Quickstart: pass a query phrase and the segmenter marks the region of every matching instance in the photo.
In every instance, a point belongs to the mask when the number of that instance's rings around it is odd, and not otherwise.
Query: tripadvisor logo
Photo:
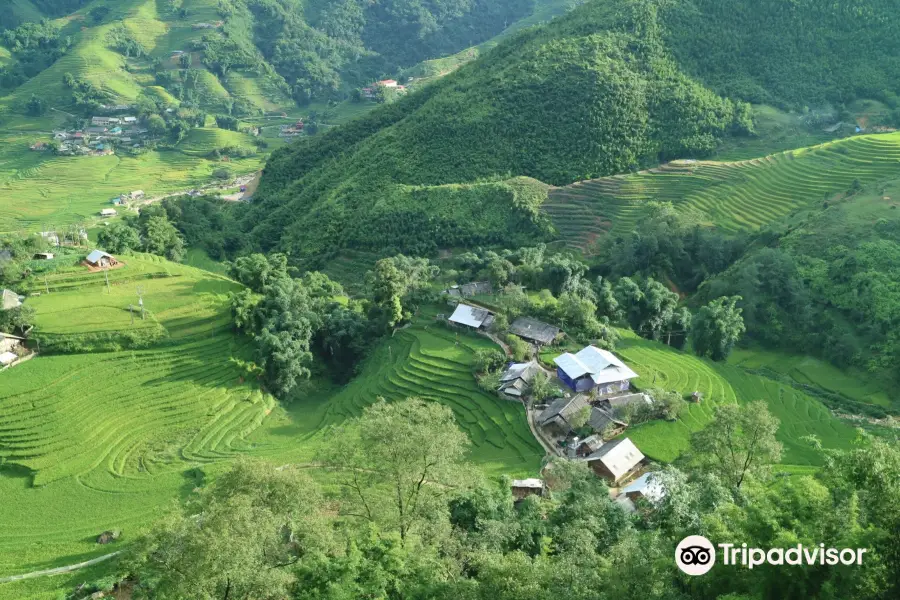
[[[866,548],[851,549],[825,548],[824,544],[808,547],[801,544],[788,548],[773,548],[766,550],[749,547],[745,544],[721,543],[717,545],[721,550],[721,564],[728,566],[740,566],[750,569],[764,564],[797,566],[804,565],[862,565],[863,554],[867,552]],[[680,570],[689,575],[695,576],[707,573],[715,564],[717,559],[715,546],[706,537],[693,535],[685,538],[678,544],[675,553],[675,561]]]

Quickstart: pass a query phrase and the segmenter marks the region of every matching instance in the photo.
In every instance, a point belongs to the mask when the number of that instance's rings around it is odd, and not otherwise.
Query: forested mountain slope
[[[347,227],[364,222],[389,199],[396,199],[403,186],[445,185],[524,175],[553,185],[623,171],[663,158],[709,152],[723,135],[749,128],[749,107],[721,98],[680,72],[662,45],[655,8],[646,2],[608,2],[604,0],[589,4],[546,26],[525,31],[427,89],[307,145],[298,145],[274,156],[267,167],[256,207],[245,223],[256,229],[256,240],[265,247],[277,244],[281,228],[288,227],[279,244],[297,253],[314,254],[328,246],[387,247],[407,248],[412,229],[373,243],[353,234]],[[451,245],[459,241],[437,237],[431,243]],[[494,241],[501,241],[509,232],[496,230]],[[316,239],[304,236],[315,222]],[[540,227],[522,233],[539,235]]]
[[[874,0],[826,9],[812,2],[732,2],[632,0],[595,0],[544,26],[521,33],[428,89],[309,143],[276,152],[268,164],[255,208],[241,220],[257,247],[289,249],[294,255],[314,256],[339,246],[376,250],[425,251],[412,226],[379,231],[377,239],[356,231],[387,211],[397,213],[394,223],[408,222],[401,212],[417,215],[410,223],[433,223],[418,206],[403,206],[404,186],[443,186],[524,175],[554,185],[632,170],[674,158],[706,156],[724,137],[751,133],[748,101],[766,101],[789,106],[868,95],[892,99],[900,71],[888,2]],[[458,235],[443,237],[439,233],[429,238],[430,249],[466,241]],[[507,242],[510,232],[497,230],[477,241]],[[547,228],[533,220],[524,234],[539,238]],[[431,207],[440,200],[436,197],[420,204]],[[764,32],[758,45],[752,32]],[[840,43],[840,53],[827,51]]]

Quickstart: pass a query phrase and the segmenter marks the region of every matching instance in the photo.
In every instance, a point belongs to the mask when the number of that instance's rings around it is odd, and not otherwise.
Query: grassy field
[[[677,422],[656,421],[629,429],[626,433],[645,455],[663,462],[671,462],[689,448],[690,434],[703,428],[711,419],[716,406],[729,403],[744,403],[756,400],[766,400],[770,410],[782,422],[777,435],[784,446],[783,464],[805,467],[821,464],[821,456],[800,438],[812,434],[817,435],[826,448],[848,448],[855,435],[854,429],[833,416],[821,402],[789,386],[765,377],[749,373],[739,366],[743,362],[737,357],[733,363],[717,363],[674,350],[665,345],[639,338],[623,331],[623,339],[615,351],[641,376],[633,382],[641,389],[657,387],[685,394],[700,391],[704,396],[701,404],[691,403]],[[541,356],[546,363],[560,351],[548,349]]]
[[[54,157],[46,153],[31,152],[27,149],[39,136],[32,134],[8,134],[0,134],[0,222],[0,232],[45,230],[75,222],[84,222],[96,218],[100,210],[108,207],[111,198],[136,189],[144,190],[150,196],[184,190],[208,184],[213,180],[212,173],[222,163],[173,151],[148,152],[137,157],[112,156],[82,157]],[[257,171],[262,167],[264,156],[257,156],[229,162],[229,167],[239,174]],[[202,155],[210,140],[201,130],[196,136],[187,139],[185,149]]]
[[[678,161],[641,173],[590,180],[551,190],[545,209],[551,217],[560,234],[571,246],[587,249],[601,236],[607,233],[624,233],[630,231],[645,213],[646,202],[653,200],[672,202],[678,210],[695,215],[702,222],[712,224],[726,231],[756,229],[783,217],[796,210],[846,192],[856,179],[862,184],[893,178],[900,174],[900,133],[875,135],[863,135],[806,148],[778,153],[763,158],[733,162],[695,161]]]

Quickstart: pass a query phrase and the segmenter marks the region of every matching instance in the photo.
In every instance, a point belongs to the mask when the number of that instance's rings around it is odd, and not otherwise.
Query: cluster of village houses
[[[647,394],[633,391],[631,383],[638,375],[611,352],[589,345],[575,353],[564,352],[553,359],[556,377],[565,391],[547,404],[528,408],[535,432],[549,446],[566,459],[584,462],[615,491],[616,501],[626,510],[635,511],[634,501],[640,497],[654,504],[665,496],[665,488],[647,469],[649,465],[646,458],[629,438],[621,436],[629,425],[615,416],[632,405],[653,403]],[[509,363],[500,378],[499,395],[506,399],[520,401],[525,398],[535,375],[543,369],[536,359],[523,363]],[[520,317],[510,325],[509,332],[535,345],[537,349],[554,344],[561,337],[561,329],[529,317]],[[448,320],[451,324],[485,332],[494,322],[494,316],[490,310],[474,304],[458,302]],[[545,481],[538,478],[512,481],[512,491],[517,500],[533,494],[543,495],[546,490]],[[488,281],[450,287],[445,293],[455,300],[492,292]],[[580,438],[577,433],[589,430],[590,434]]]
[[[67,130],[53,130],[53,140],[59,143],[58,153],[62,155],[90,155],[99,156],[113,154],[116,148],[138,148],[142,146],[143,142],[149,135],[149,130],[142,126],[136,116],[125,115],[123,116],[93,116],[87,126],[79,129]],[[30,149],[37,151],[47,150],[49,146],[44,142],[36,142]],[[116,109],[122,108],[126,110],[131,107],[127,105],[110,107]]]

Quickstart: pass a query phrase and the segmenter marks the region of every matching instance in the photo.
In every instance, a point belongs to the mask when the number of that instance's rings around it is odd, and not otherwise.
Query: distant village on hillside
[[[80,127],[69,129],[53,130],[53,144],[40,141],[31,146],[31,150],[36,151],[54,150],[58,155],[69,156],[84,156],[88,155],[99,156],[114,154],[117,149],[136,149],[142,147],[146,139],[150,137],[150,131],[141,124],[139,118],[133,115],[123,114],[119,116],[93,116]],[[103,108],[111,111],[124,112],[134,109],[132,105],[116,105]]]

